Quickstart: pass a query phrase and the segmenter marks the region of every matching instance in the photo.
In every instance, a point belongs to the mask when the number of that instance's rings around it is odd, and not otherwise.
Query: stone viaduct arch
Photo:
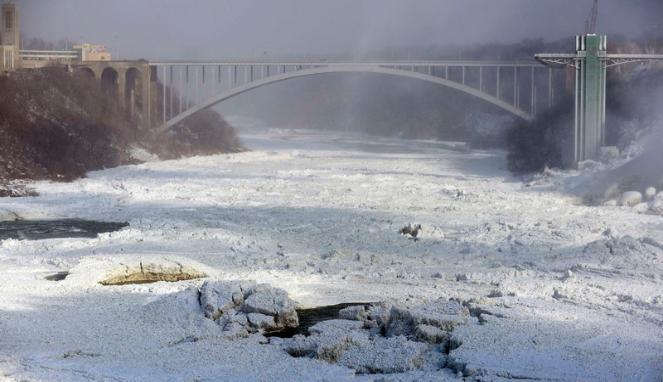
[[[101,86],[103,91],[110,96],[115,97],[118,95],[118,77],[119,77],[118,73],[113,67],[107,67],[103,69],[100,77],[101,81]]]
[[[82,67],[83,68],[78,68],[74,70],[75,75],[76,75],[95,80],[96,76],[95,72],[91,69],[90,68]]]
[[[118,101],[125,107],[130,118],[140,117],[140,123],[143,128],[150,128],[151,122],[150,97],[152,93],[153,82],[155,78],[152,74],[153,69],[147,61],[99,61],[97,62],[87,62],[72,64],[72,70],[76,73],[89,76],[98,81],[103,89],[111,96],[117,97]]]

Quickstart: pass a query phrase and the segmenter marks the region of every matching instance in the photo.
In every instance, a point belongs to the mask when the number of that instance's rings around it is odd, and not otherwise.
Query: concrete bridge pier
[[[121,105],[126,105],[125,101],[126,83],[126,70],[120,70],[119,72],[118,70],[117,87],[117,93],[118,101],[119,101]]]
[[[606,76],[608,68],[633,63],[651,63],[655,61],[663,61],[663,55],[657,54],[612,54],[607,51],[607,37],[603,35],[589,34],[576,37],[576,53],[571,54],[563,53],[543,53],[535,55],[536,59],[547,65],[557,65],[568,68],[573,68],[575,72],[575,114],[572,138],[572,145],[567,156],[568,165],[575,167],[581,161],[598,159],[600,155],[600,148],[606,144]]]
[[[598,158],[601,148],[605,143],[606,101],[606,65],[604,61],[607,53],[607,37],[598,35],[577,36],[576,43],[578,58],[576,62],[575,111],[573,138],[574,145],[573,162],[577,163],[584,160]]]

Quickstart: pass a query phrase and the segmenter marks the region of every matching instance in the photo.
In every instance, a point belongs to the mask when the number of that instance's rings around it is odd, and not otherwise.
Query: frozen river
[[[371,375],[355,376],[353,370],[309,358],[295,358],[255,338],[230,341],[212,336],[200,341],[173,345],[197,330],[182,305],[161,303],[170,294],[201,284],[201,280],[110,287],[98,284],[109,273],[128,265],[166,262],[193,268],[213,278],[255,280],[282,288],[304,308],[365,300],[414,305],[452,297],[472,308],[472,322],[453,331],[461,345],[448,356],[466,366],[466,374],[483,375],[485,379],[620,380],[660,381],[663,373],[663,218],[619,207],[587,207],[551,186],[528,187],[508,173],[503,151],[468,151],[460,144],[285,132],[244,135],[249,152],[141,164],[91,173],[88,178],[65,184],[36,182],[39,198],[0,199],[0,206],[28,219],[70,218],[130,223],[129,227],[97,237],[33,241],[3,240],[0,249],[0,379],[71,380],[107,379],[115,380],[373,380]],[[458,378],[450,368],[391,376],[409,380]],[[422,224],[418,241],[398,233],[408,223]],[[44,280],[44,276],[67,270],[70,276],[61,281]]]

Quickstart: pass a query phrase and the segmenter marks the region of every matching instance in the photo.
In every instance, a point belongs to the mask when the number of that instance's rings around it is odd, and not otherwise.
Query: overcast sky
[[[65,38],[72,40],[105,44],[117,58],[209,58],[272,57],[309,54],[318,55],[347,52],[359,56],[363,52],[386,47],[416,45],[421,46],[501,41],[507,42],[540,37],[553,40],[582,32],[593,0],[13,0],[21,9],[22,32],[28,37],[38,37],[53,41]],[[604,33],[637,36],[660,26],[663,0],[600,0],[599,30]]]

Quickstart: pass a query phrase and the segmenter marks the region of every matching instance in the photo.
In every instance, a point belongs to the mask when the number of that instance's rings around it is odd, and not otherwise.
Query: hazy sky
[[[294,55],[350,52],[354,54],[389,46],[424,45],[502,41],[506,42],[541,37],[552,40],[582,32],[593,0],[14,0],[21,8],[22,29],[25,35],[56,41],[63,38],[105,44],[117,58],[230,58],[268,56],[274,57]],[[640,35],[653,28],[660,28],[663,0],[600,0],[599,31],[610,34]]]

